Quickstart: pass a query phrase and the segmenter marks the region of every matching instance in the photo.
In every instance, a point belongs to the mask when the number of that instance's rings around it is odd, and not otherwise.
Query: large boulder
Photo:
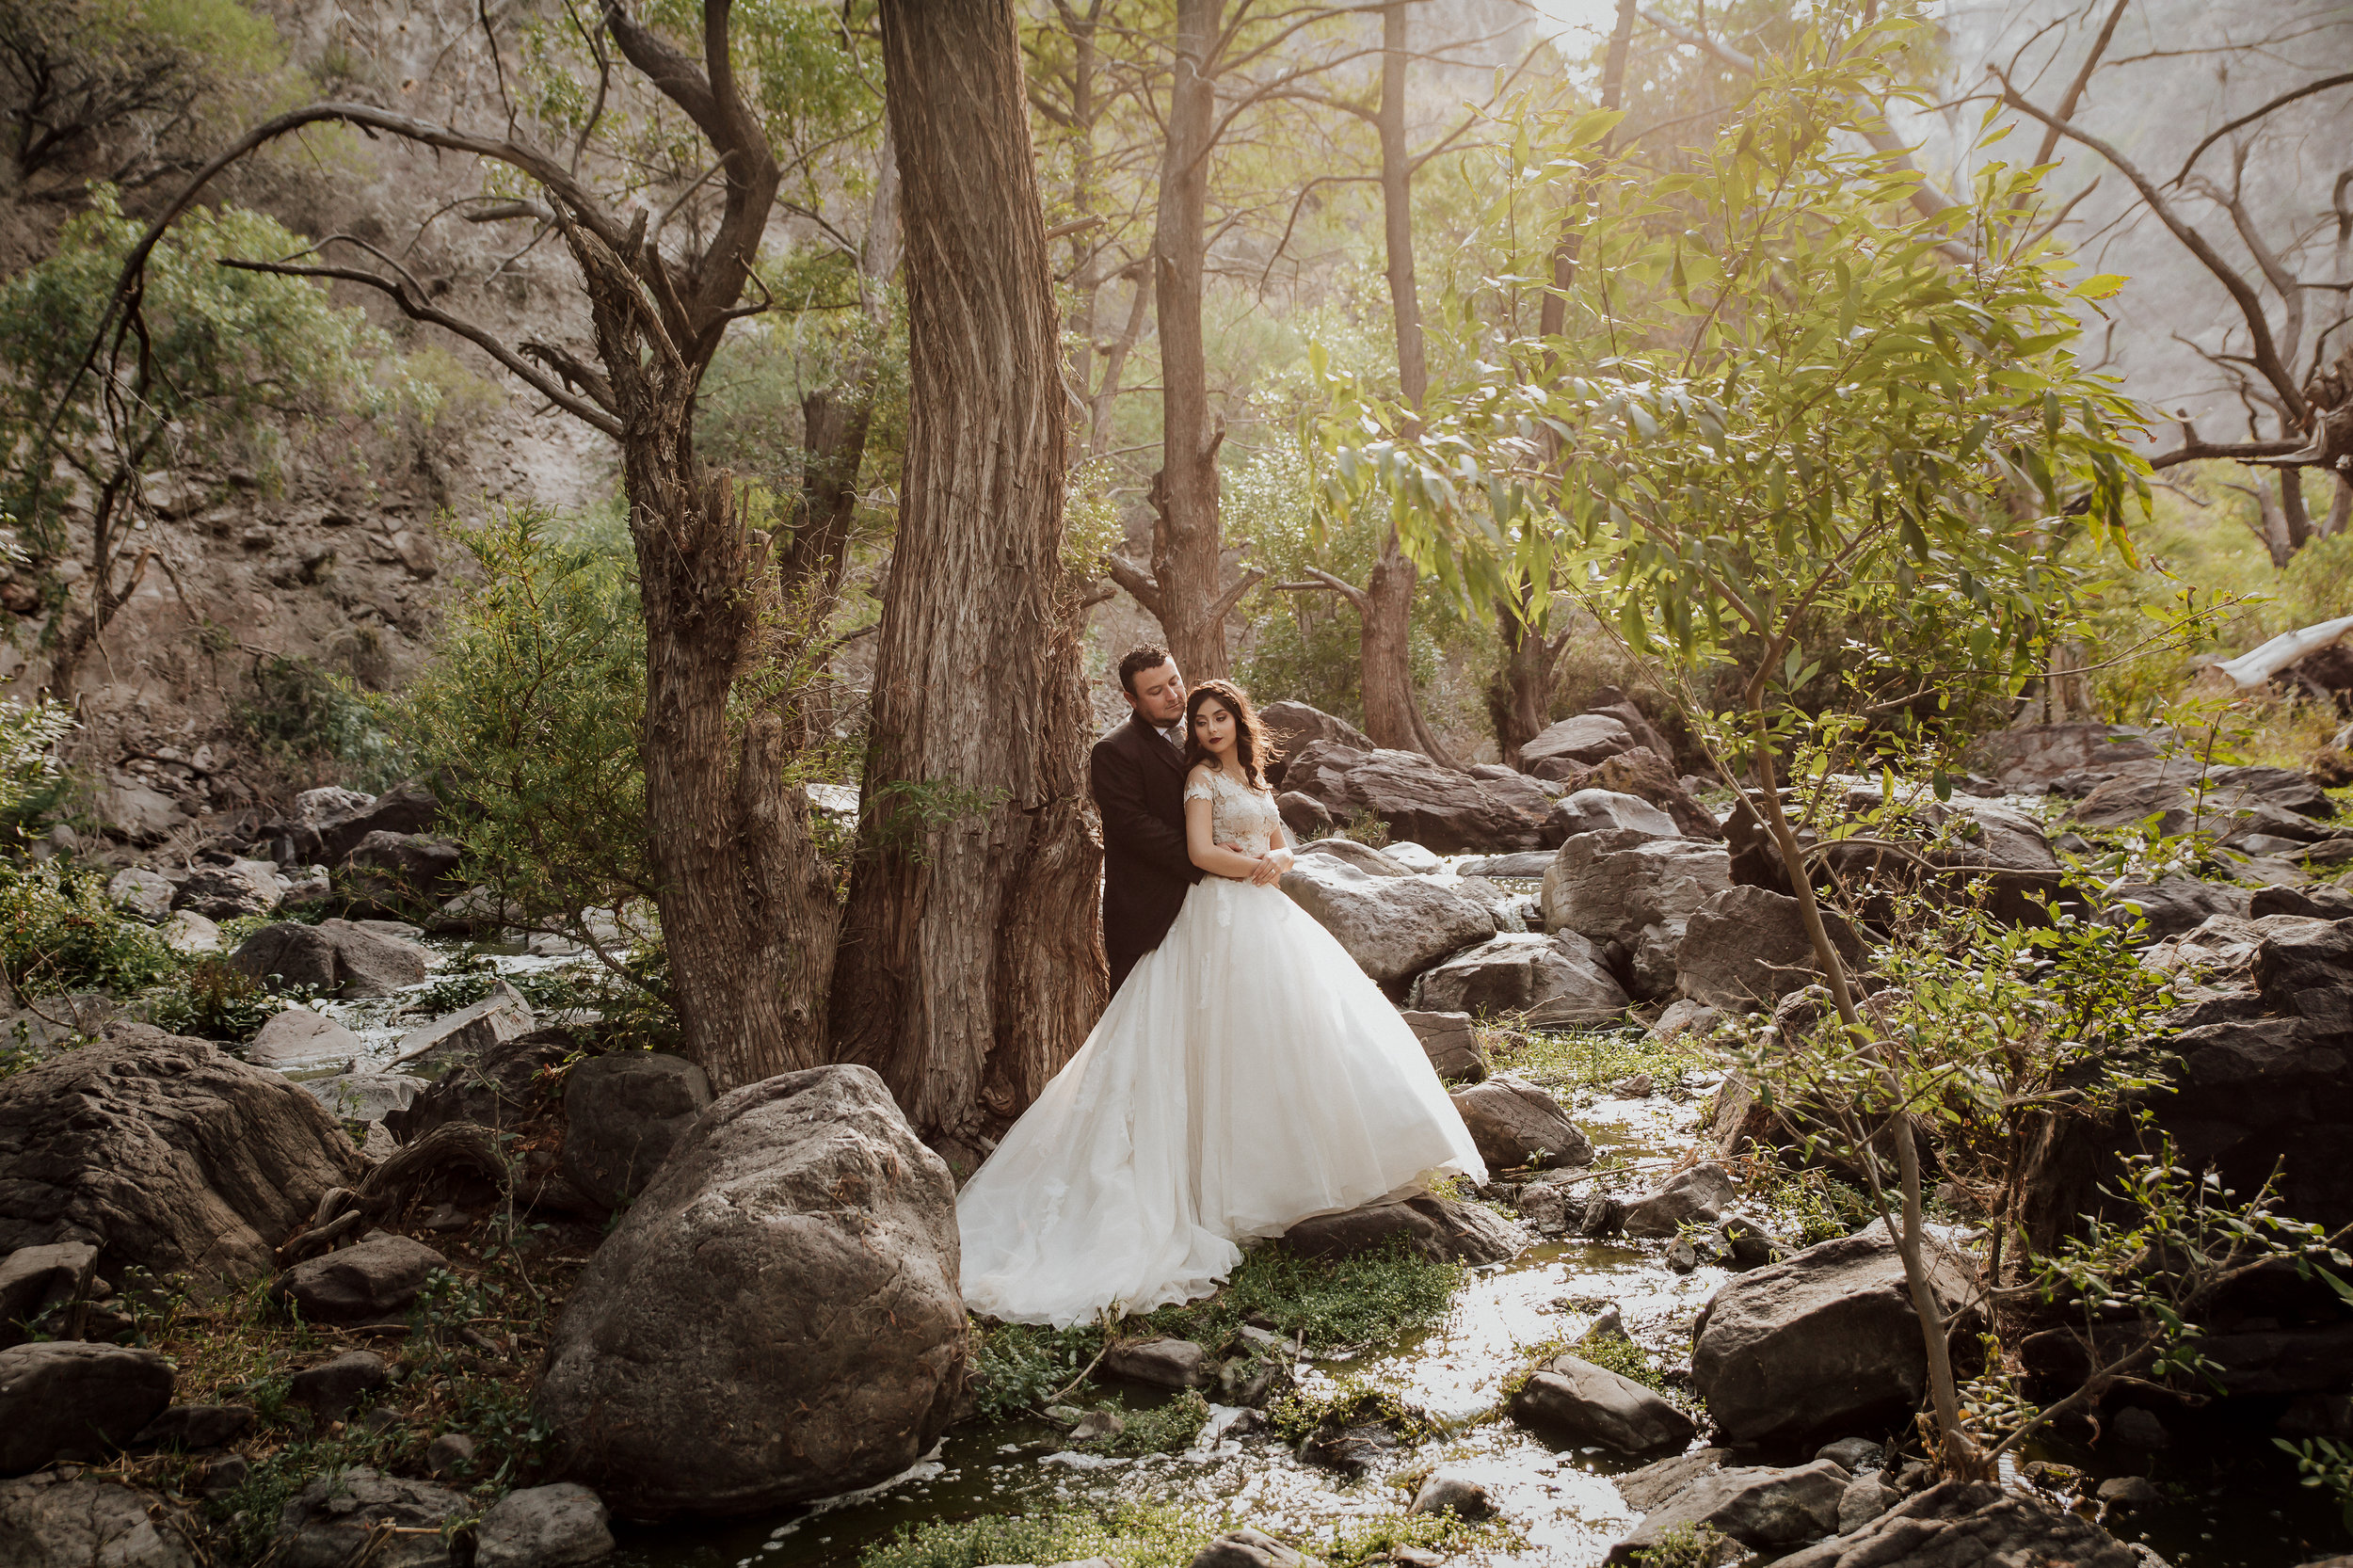
[[[200,1294],[239,1286],[272,1268],[274,1248],[312,1213],[328,1186],[356,1186],[364,1165],[349,1139],[317,1100],[280,1074],[242,1063],[208,1042],[172,1036],[145,1024],[108,1023],[102,1039],[0,1081],[0,1249],[82,1240],[99,1248],[99,1272],[118,1281],[132,1267],[163,1276],[184,1272]]]
[[[966,1320],[959,1284],[954,1185],[947,1165],[914,1136],[879,1077],[863,1066],[831,1066],[774,1077],[726,1095],[696,1120],[581,1275],[568,1302],[533,1397],[533,1412],[554,1432],[563,1472],[592,1486],[624,1518],[746,1514],[843,1493],[898,1474],[929,1449],[954,1416],[966,1374]]]
[[[1820,980],[1813,943],[1802,923],[1798,900],[1761,888],[1737,885],[1718,893],[1689,917],[1674,960],[1679,994],[1706,1006],[1733,1012],[1770,1007],[1782,997]],[[1826,907],[1819,915],[1849,971],[1865,959],[1864,945],[1845,920]]]
[[[361,1561],[369,1568],[458,1568],[469,1560],[452,1528],[475,1515],[478,1505],[461,1494],[427,1482],[385,1475],[367,1466],[331,1472],[313,1480],[284,1506],[267,1560],[276,1568],[345,1568]]]
[[[246,1060],[255,1064],[280,1069],[320,1065],[328,1063],[351,1063],[364,1053],[364,1045],[358,1035],[341,1023],[305,1007],[288,1007],[271,1015],[243,1050]]]
[[[1618,717],[1598,713],[1584,713],[1551,724],[1520,747],[1521,768],[1536,777],[1564,779],[1639,744],[1634,732]]]
[[[189,1541],[202,1539],[201,1521],[180,1515],[162,1497],[88,1472],[50,1471],[0,1481],[0,1560],[14,1568],[198,1568],[200,1560]]]
[[[424,1076],[440,1078],[456,1065],[474,1060],[497,1046],[532,1032],[536,1022],[529,1001],[502,978],[488,995],[471,1006],[438,1018],[402,1036],[395,1044],[391,1065]]]
[[[110,902],[128,912],[152,921],[160,921],[170,913],[177,888],[173,883],[160,872],[142,867],[131,867],[116,872],[107,885],[107,895]]]
[[[1482,1160],[1493,1172],[1529,1166],[1546,1168],[1592,1163],[1594,1152],[1591,1141],[1552,1096],[1536,1084],[1506,1073],[1453,1094],[1451,1099],[1471,1135]]]
[[[1853,1235],[1817,1243],[1783,1261],[1733,1277],[1700,1316],[1691,1358],[1693,1383],[1725,1439],[1741,1443],[1847,1434],[1876,1422],[1901,1420],[1915,1409],[1926,1386],[1926,1354],[1900,1258],[1882,1226],[1875,1224]],[[1970,1299],[1974,1273],[1966,1260],[1931,1240],[1925,1249],[1931,1288],[1948,1318]]]
[[[421,945],[338,918],[321,921],[317,929],[335,944],[340,995],[349,998],[385,997],[403,987],[423,983],[433,954]]]
[[[229,968],[274,988],[300,987],[330,992],[339,982],[336,948],[332,937],[312,925],[287,922],[262,927],[247,937],[226,961]]]
[[[340,867],[370,833],[412,834],[430,826],[438,816],[438,806],[429,789],[420,781],[408,781],[375,797],[343,789],[313,790],[297,796],[293,819],[278,824],[293,840],[296,852],[302,860]]]
[[[1517,1225],[1485,1207],[1424,1192],[1401,1200],[1378,1202],[1337,1214],[1314,1217],[1292,1226],[1281,1239],[1284,1248],[1307,1258],[1331,1259],[1353,1256],[1400,1242],[1428,1259],[1477,1265],[1508,1261],[1526,1249],[1530,1238]]]
[[[2007,792],[2038,794],[2047,792],[2078,793],[2132,764],[2155,760],[2156,751],[2149,732],[2136,728],[2091,723],[2071,723],[2014,727],[1984,736],[1971,745],[1967,760],[1973,769],[1991,776]]]
[[[1776,1568],[2139,1568],[2150,1559],[2079,1514],[2062,1510],[2032,1489],[2007,1490],[1991,1482],[1945,1481],[1924,1490],[1856,1529],[1780,1559]]]
[[[1354,840],[1334,837],[1314,840],[1301,845],[1296,853],[1302,856],[1313,855],[1340,860],[1370,874],[1381,876],[1405,876],[1414,874],[1408,867],[1378,849]]]
[[[1421,876],[1376,874],[1325,855],[1300,856],[1281,878],[1281,889],[1326,929],[1371,978],[1382,983],[1406,979],[1453,952],[1496,936],[1496,915],[1482,904]]]
[[[2211,883],[2185,874],[2168,874],[2153,884],[2128,884],[2118,887],[2104,919],[2120,929],[2129,929],[2137,922],[2144,924],[2147,937],[2160,938],[2193,930],[2218,914],[2243,918],[2250,916],[2252,894],[2250,889]]]
[[[467,1123],[499,1131],[518,1131],[551,1113],[553,1097],[551,1090],[564,1063],[583,1050],[583,1042],[568,1030],[553,1028],[532,1030],[509,1039],[494,1042],[481,1052],[465,1058],[414,1096],[407,1106],[388,1112],[383,1119],[388,1131],[404,1142],[414,1142],[440,1126],[454,1122]]]
[[[1582,786],[1634,796],[1668,813],[1684,836],[1707,839],[1722,838],[1722,829],[1711,812],[1692,798],[1674,771],[1668,753],[1641,744],[1602,761],[1578,781]]]
[[[1691,916],[1732,884],[1730,859],[1722,843],[1690,839],[1658,839],[1627,829],[1582,834],[1562,843],[1544,877],[1541,903],[1547,932],[1571,931],[1597,944],[1616,943],[1628,954],[1632,989],[1642,999],[1663,995],[1674,985],[1674,960]]]
[[[1270,782],[1279,786],[1284,782],[1286,766],[1309,744],[1321,741],[1349,750],[1369,752],[1375,749],[1375,743],[1359,729],[1345,721],[1303,702],[1286,699],[1269,703],[1257,712],[1273,755],[1267,768]]]
[[[1522,1422],[1580,1445],[1593,1444],[1630,1454],[1688,1444],[1697,1431],[1689,1417],[1655,1391],[1628,1378],[1567,1353],[1552,1359],[1529,1377],[1512,1400],[1512,1415]]]
[[[171,1364],[152,1351],[70,1340],[25,1343],[0,1352],[0,1475],[20,1475],[65,1459],[102,1460],[131,1442],[169,1402],[176,1379]]]
[[[1367,814],[1383,822],[1392,839],[1416,842],[1438,854],[1529,850],[1542,846],[1544,812],[1525,804],[1523,794],[1444,767],[1419,753],[1378,748],[1367,752],[1327,741],[1309,742],[1289,763],[1283,783],[1288,791],[1306,793],[1321,802],[1336,821]]]
[[[476,1531],[474,1568],[572,1568],[606,1558],[615,1548],[604,1505],[592,1490],[570,1481],[511,1491],[485,1513]]]
[[[1552,820],[1561,824],[1562,840],[1583,833],[1616,830],[1638,832],[1656,838],[1675,838],[1683,835],[1672,816],[1640,797],[1602,789],[1582,788],[1561,798],[1552,808]]]
[[[561,1158],[566,1176],[580,1192],[608,1208],[617,1208],[640,1192],[687,1128],[713,1100],[711,1085],[701,1067],[680,1057],[645,1051],[625,1051],[583,1062],[567,1076],[565,1097],[567,1130]]]
[[[2322,823],[2335,814],[2334,802],[2304,774],[2265,766],[2203,767],[2193,760],[2131,763],[2090,792],[2069,813],[2070,822],[2094,827],[2127,827],[2155,816],[2163,832],[2170,836],[2198,828],[2227,836],[2254,824],[2265,832],[2313,841],[2330,835]]]
[[[347,862],[356,873],[353,888],[358,895],[382,903],[438,905],[466,888],[457,870],[464,856],[458,845],[451,840],[423,834],[378,831],[368,833],[351,852]]]
[[[190,911],[216,921],[263,914],[276,908],[283,895],[283,888],[271,862],[239,860],[226,865],[200,865],[191,869],[175,891],[174,907]]]
[[[1673,1175],[1655,1191],[1628,1205],[1623,1225],[1628,1235],[1648,1239],[1673,1237],[1687,1224],[1711,1224],[1735,1202],[1737,1193],[1727,1171],[1711,1160]]]
[[[1839,1504],[1851,1476],[1833,1462],[1818,1459],[1809,1464],[1784,1469],[1761,1466],[1720,1468],[1705,1473],[1648,1514],[1630,1535],[1611,1547],[1610,1562],[1639,1561],[1671,1533],[1706,1526],[1751,1548],[1770,1549],[1814,1541],[1836,1532]]]
[[[1418,977],[1412,991],[1415,1007],[1433,1011],[1483,1015],[1526,1014],[1529,1023],[1541,1025],[1592,1024],[1621,1018],[1632,1003],[1591,942],[1570,931],[1554,934],[1504,934],[1454,955]]]
[[[1419,1039],[1433,1068],[1440,1078],[1476,1082],[1486,1079],[1491,1067],[1479,1043],[1473,1018],[1466,1013],[1408,1010],[1400,1015]]]
[[[271,1288],[272,1298],[296,1306],[306,1319],[331,1323],[381,1322],[405,1311],[415,1299],[432,1272],[447,1266],[442,1255],[407,1236],[377,1231],[355,1244],[298,1262],[278,1276]]]

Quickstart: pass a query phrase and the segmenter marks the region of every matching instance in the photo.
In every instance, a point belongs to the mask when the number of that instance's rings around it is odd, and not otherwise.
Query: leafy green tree
[[[49,578],[52,689],[64,691],[81,659],[137,587],[156,557],[142,531],[150,475],[188,453],[217,450],[268,421],[314,421],[388,412],[402,397],[428,407],[432,394],[406,378],[386,337],[357,310],[332,306],[323,284],[220,266],[222,255],[286,255],[304,249],[306,241],[267,217],[233,207],[191,215],[158,246],[146,269],[144,328],[138,348],[104,378],[76,375],[140,225],[121,214],[113,191],[98,190],[91,210],[69,220],[51,257],[0,286],[0,480],[26,552]],[[79,544],[82,584],[69,592],[56,568]],[[72,472],[69,486],[55,477],[53,457]]]
[[[1469,598],[1508,600],[1524,584],[1556,584],[1660,664],[1718,748],[1746,762],[1769,842],[1778,851],[1848,1038],[1860,1048],[1871,1041],[1781,794],[1778,756],[1801,742],[1852,742],[1872,715],[1815,729],[1800,695],[1833,660],[1915,681],[1929,712],[2030,675],[2072,592],[2052,544],[2062,516],[2121,546],[2130,508],[2146,504],[2145,468],[2126,441],[2142,418],[2113,382],[2076,362],[2077,311],[2113,291],[2118,279],[2066,282],[2071,263],[2033,237],[2021,215],[2038,176],[1987,160],[1969,203],[1921,211],[1918,176],[1900,155],[1869,145],[1913,27],[1901,21],[1842,26],[1836,10],[1756,64],[1753,95],[1664,178],[1599,153],[1614,114],[1531,113],[1516,125],[1492,243],[1507,259],[1488,299],[1453,312],[1460,327],[1483,334],[1530,295],[1559,294],[1561,328],[1492,344],[1478,376],[1415,412],[1359,393],[1329,424],[1335,499],[1386,494],[1421,561]],[[1948,1464],[1975,1474],[1940,1315],[1921,1263],[1920,1166],[1902,1103],[1912,1091],[1892,1069],[1881,1081],[1892,1124],[1902,1247],[1929,1356],[1931,1388]],[[1550,228],[1533,220],[1573,198],[1586,214],[1573,269],[1552,267]],[[1909,714],[1913,694],[1897,691],[1875,716]],[[1704,680],[1733,696],[1720,713],[1698,695]],[[1827,780],[1830,753],[1817,745],[1814,779]],[[1542,235],[1541,257],[1511,237]]]

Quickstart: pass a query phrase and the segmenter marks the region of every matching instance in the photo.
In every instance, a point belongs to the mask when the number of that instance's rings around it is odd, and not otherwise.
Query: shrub
[[[1248,1253],[1225,1288],[1205,1303],[1159,1309],[1143,1320],[1151,1333],[1192,1338],[1214,1348],[1228,1342],[1245,1319],[1262,1316],[1287,1336],[1304,1335],[1305,1346],[1319,1351],[1371,1343],[1387,1344],[1433,1326],[1446,1315],[1450,1297],[1465,1276],[1460,1265],[1428,1260],[1399,1240],[1382,1248],[1338,1260],[1306,1260],[1277,1245],[1263,1245]]]
[[[0,967],[19,996],[29,999],[93,989],[123,996],[171,978],[178,962],[154,930],[119,911],[106,898],[104,882],[95,875],[41,867],[0,868]]]

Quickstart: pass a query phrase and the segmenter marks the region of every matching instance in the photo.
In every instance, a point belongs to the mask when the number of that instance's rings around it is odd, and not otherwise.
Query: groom
[[[1094,745],[1090,765],[1090,787],[1100,815],[1105,848],[1102,919],[1112,993],[1115,995],[1135,964],[1160,943],[1176,918],[1188,890],[1204,873],[1191,862],[1186,839],[1183,797],[1186,688],[1177,665],[1167,650],[1147,645],[1124,655],[1117,671],[1132,717]]]

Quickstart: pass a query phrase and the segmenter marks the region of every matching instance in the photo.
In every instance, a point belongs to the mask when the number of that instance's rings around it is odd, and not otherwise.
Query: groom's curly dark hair
[[[1264,765],[1272,760],[1270,741],[1247,695],[1239,685],[1223,679],[1209,679],[1193,687],[1187,699],[1185,764],[1188,771],[1196,763],[1216,763],[1195,737],[1194,720],[1204,701],[1214,699],[1236,718],[1237,726],[1237,754],[1250,786],[1260,791],[1270,788],[1264,774]]]

